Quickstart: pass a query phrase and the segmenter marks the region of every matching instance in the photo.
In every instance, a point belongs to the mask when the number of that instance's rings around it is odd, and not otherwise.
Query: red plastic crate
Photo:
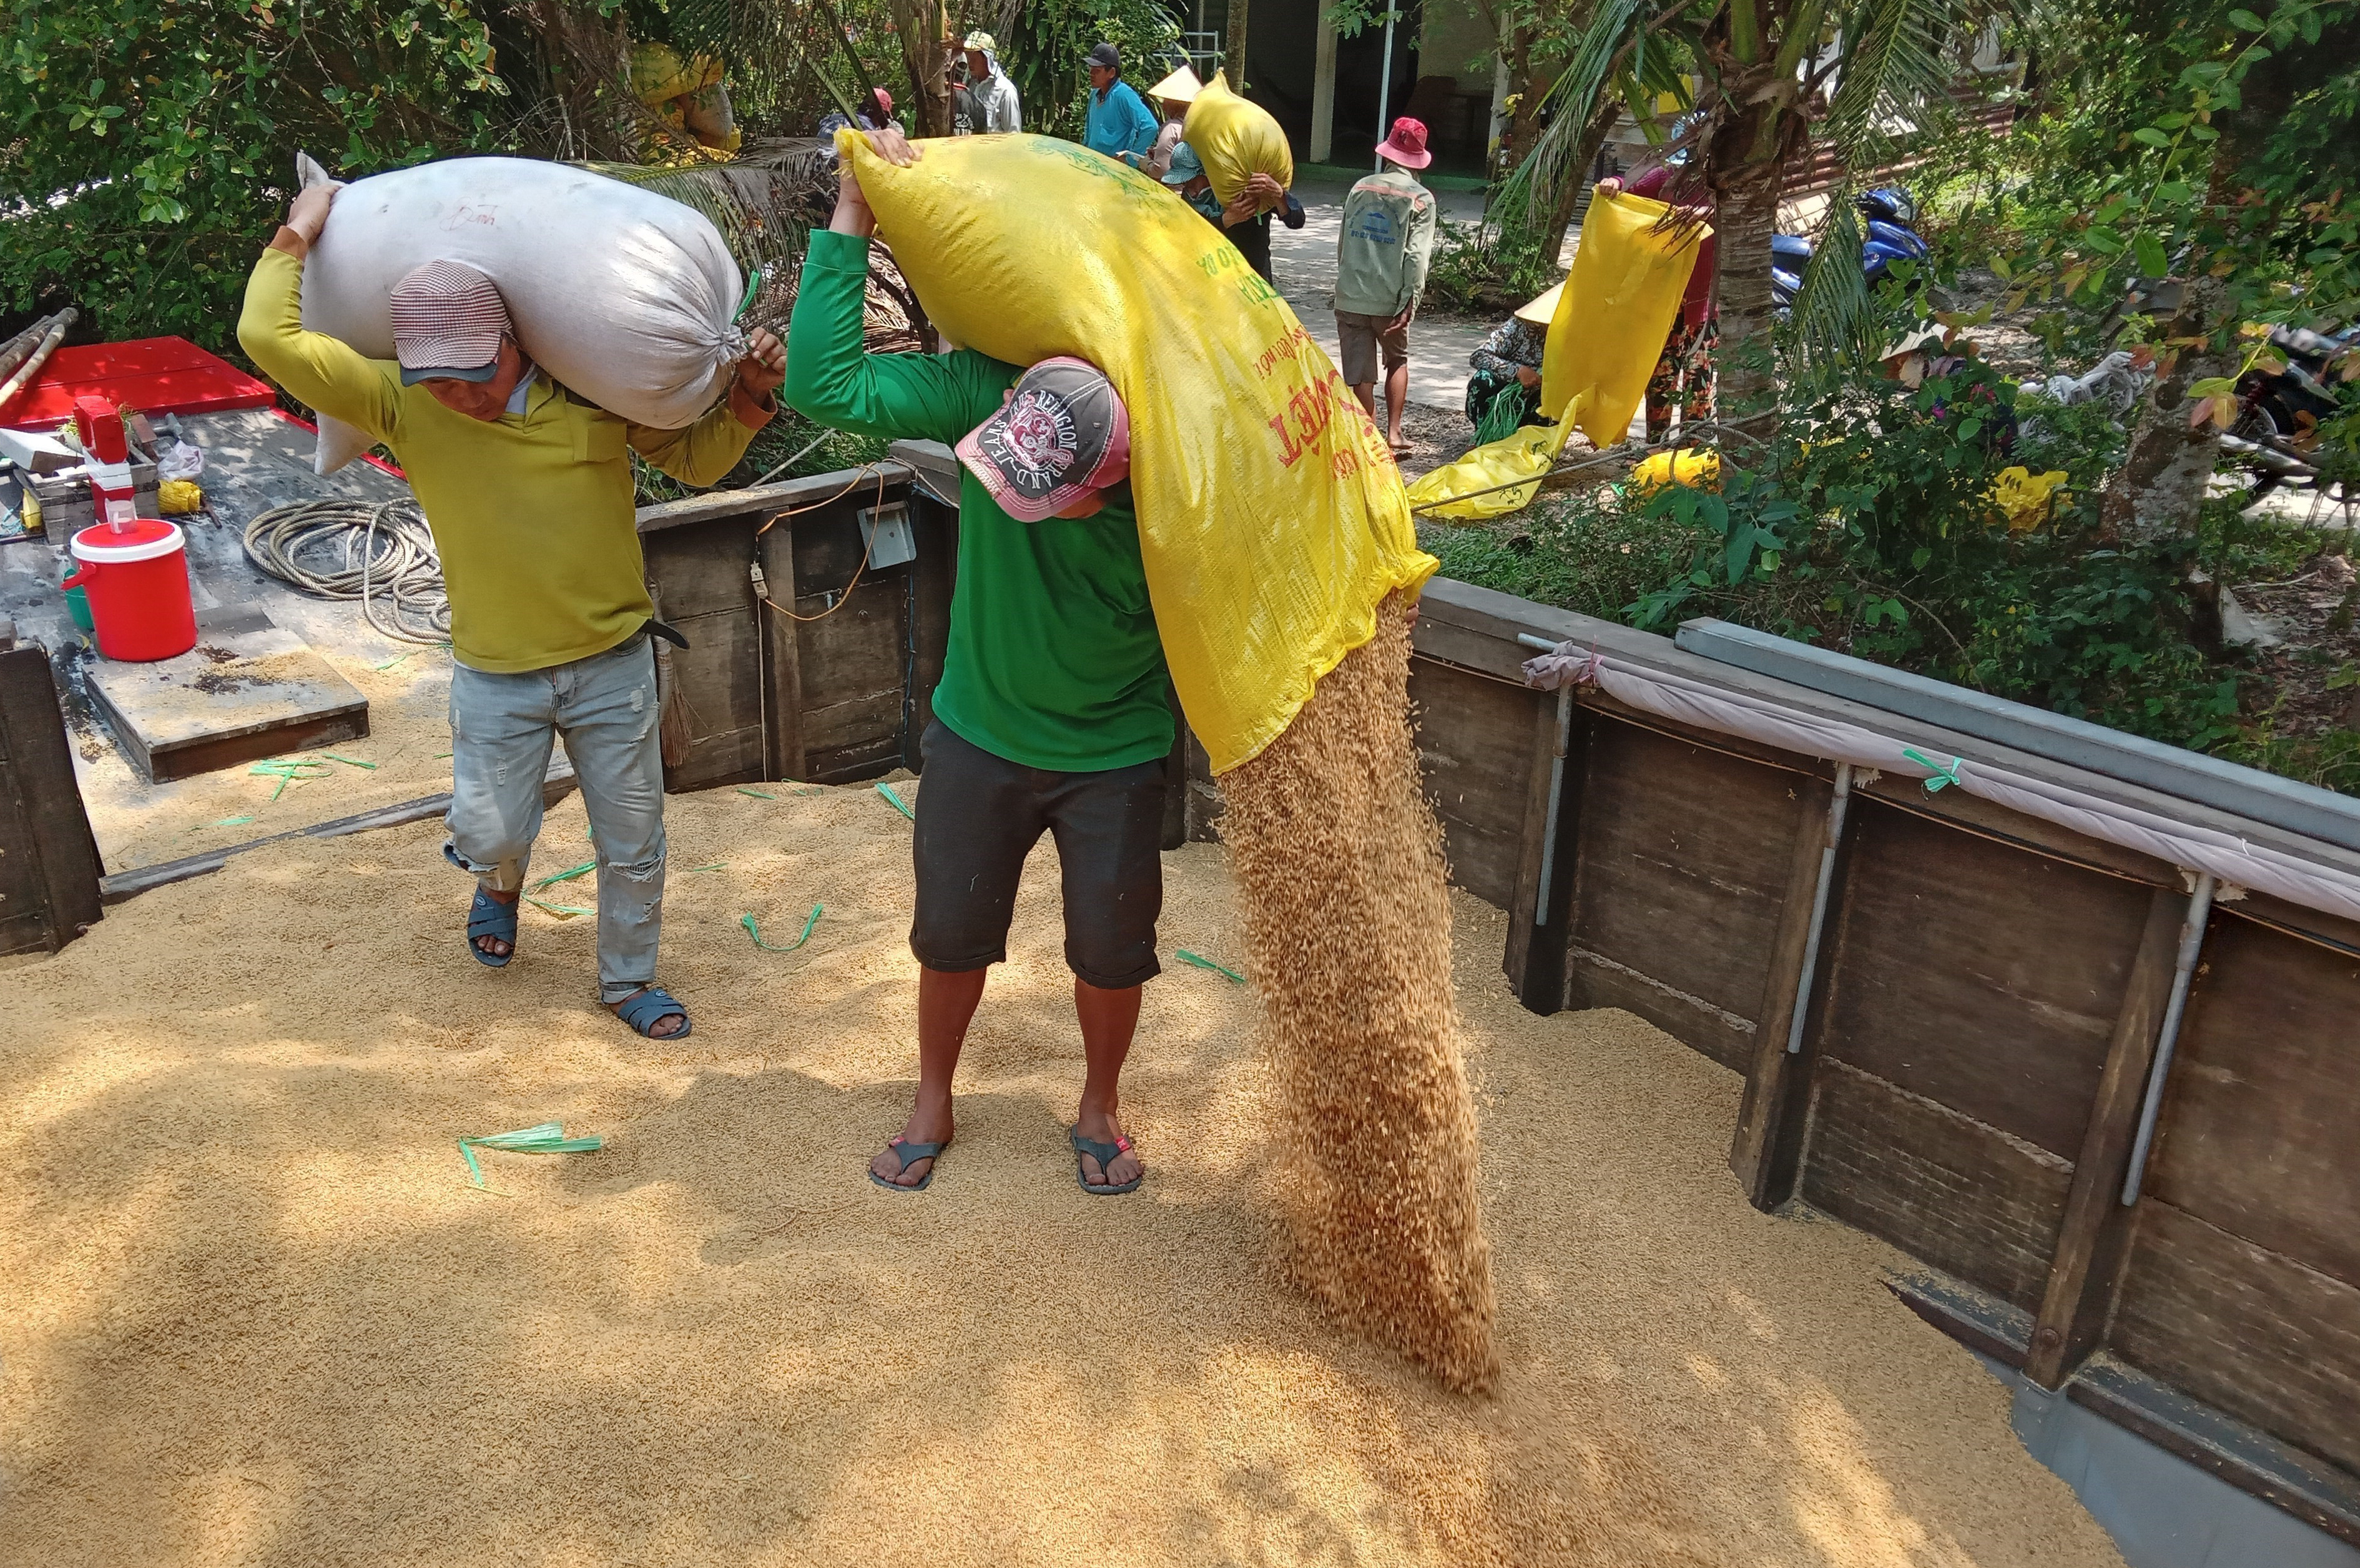
[[[267,408],[276,403],[271,388],[222,359],[177,336],[60,348],[53,354],[36,380],[0,408],[0,424],[19,429],[49,429],[71,417],[74,399],[82,395],[103,396],[121,408],[155,415]]]

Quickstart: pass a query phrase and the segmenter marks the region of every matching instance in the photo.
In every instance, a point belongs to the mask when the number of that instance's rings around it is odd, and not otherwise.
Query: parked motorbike
[[[1896,260],[1923,261],[1929,254],[1927,244],[1915,229],[1917,212],[1914,197],[1903,187],[1881,187],[1856,197],[1855,205],[1868,222],[1862,247],[1863,274],[1872,289],[1886,277]],[[1805,269],[1815,250],[1814,242],[1803,235],[1781,234],[1773,235],[1772,285],[1774,307],[1782,313],[1789,310],[1801,289]]]
[[[2238,381],[2239,411],[2224,442],[2241,455],[2253,481],[2248,492],[2248,501],[2258,500],[2290,478],[2318,479],[2315,468],[2287,441],[2340,411],[2341,356],[2360,352],[2360,323],[2327,332],[2281,326],[2272,329],[2269,342],[2286,362],[2282,369],[2248,371]]]

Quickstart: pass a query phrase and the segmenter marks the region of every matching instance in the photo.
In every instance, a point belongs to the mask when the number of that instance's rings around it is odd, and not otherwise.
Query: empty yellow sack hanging
[[[1702,239],[1710,230],[1701,226],[1677,235],[1656,225],[1669,210],[1665,202],[1615,193],[1595,195],[1581,226],[1579,246],[1546,336],[1540,408],[1553,418],[1581,396],[1577,427],[1600,449],[1625,440],[1677,311]]]
[[[1231,91],[1218,71],[1190,104],[1184,124],[1183,137],[1198,157],[1218,198],[1225,206],[1236,200],[1254,172],[1270,174],[1284,189],[1293,186],[1294,175],[1291,149],[1284,131],[1268,112]]]
[[[1375,605],[1388,592],[1416,589],[1438,564],[1417,549],[1398,472],[1382,435],[1282,297],[1252,272],[1221,234],[1161,183],[1077,145],[1031,135],[921,141],[918,163],[896,169],[848,130],[838,134],[885,239],[932,321],[955,342],[1015,365],[1068,354],[1098,365],[1114,383],[1131,414],[1132,488],[1151,599],[1176,693],[1217,773],[1253,757],[1286,727],[1320,677],[1376,632]]]
[[[1409,504],[1419,515],[1455,520],[1478,520],[1517,511],[1532,503],[1540,480],[1553,468],[1579,413],[1579,402],[1554,426],[1526,426],[1502,439],[1474,449],[1456,461],[1429,472],[1407,487]]]

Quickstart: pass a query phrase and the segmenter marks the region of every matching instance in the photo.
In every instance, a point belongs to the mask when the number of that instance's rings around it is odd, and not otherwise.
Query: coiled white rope
[[[244,549],[258,569],[312,596],[359,602],[371,626],[392,640],[421,644],[448,644],[452,616],[434,544],[422,513],[412,500],[377,504],[343,500],[313,500],[274,507],[253,517],[243,533]]]

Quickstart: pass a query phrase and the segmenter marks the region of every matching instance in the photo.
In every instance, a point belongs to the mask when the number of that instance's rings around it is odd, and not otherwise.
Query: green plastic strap
[[[540,891],[559,883],[577,878],[595,869],[597,863],[595,859],[569,869],[541,877],[532,884],[532,891]]]
[[[524,900],[544,910],[563,919],[580,915],[595,915],[597,911],[594,909],[559,904],[529,896]]]
[[[769,800],[775,800],[778,797],[770,793],[740,786],[736,792],[754,798]]]
[[[494,1135],[459,1138],[456,1141],[477,1188],[485,1186],[482,1169],[474,1150],[478,1147],[519,1153],[546,1154],[594,1151],[603,1148],[603,1138],[595,1135],[570,1138],[564,1137],[561,1122],[549,1122]]]
[[[1218,973],[1240,985],[1246,984],[1243,975],[1188,950],[1176,950],[1175,956],[1181,961],[1199,968]]]
[[[277,778],[279,781],[269,800],[274,802],[282,795],[288,783],[300,779],[314,779],[333,772],[328,763],[319,758],[275,758],[251,765],[249,774]]]
[[[227,817],[208,824],[201,824],[185,831],[191,833],[209,828],[217,828],[247,824],[255,820],[251,815]]]
[[[369,770],[377,770],[378,764],[347,757],[337,754],[320,754],[323,759]]]
[[[897,793],[881,779],[875,782],[874,789],[906,818],[914,822],[914,813]]]
[[[815,903],[799,936],[792,943],[782,946],[769,943],[760,937],[755,915],[748,913],[740,916],[740,923],[759,948],[774,953],[790,953],[799,949],[807,942],[823,913],[823,905]]]
[[[764,276],[762,267],[758,265],[750,269],[745,292],[732,317],[733,323],[742,317],[757,297]]]
[[[1937,793],[1946,786],[1961,783],[1960,770],[1962,765],[1963,758],[1954,758],[1948,766],[1936,763],[1933,759],[1914,748],[1905,748],[1902,753],[1903,757],[1930,769],[1932,775],[1924,780],[1924,788],[1928,794]]]

